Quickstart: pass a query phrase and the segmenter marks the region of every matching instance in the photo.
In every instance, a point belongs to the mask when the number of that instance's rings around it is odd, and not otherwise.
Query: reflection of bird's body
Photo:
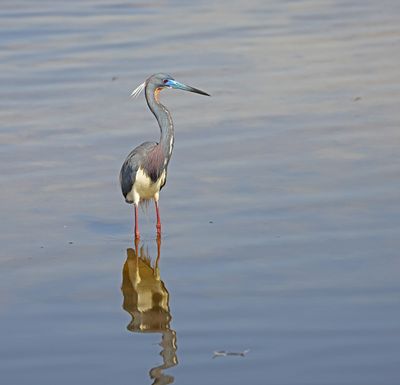
[[[127,203],[133,203],[135,207],[135,237],[139,239],[138,216],[138,204],[154,198],[157,217],[157,234],[161,235],[161,224],[158,206],[159,192],[166,183],[168,163],[172,154],[174,142],[174,128],[171,115],[167,108],[159,102],[159,92],[167,87],[168,88],[180,89],[205,95],[209,95],[202,91],[175,81],[171,76],[164,74],[154,74],[132,92],[132,96],[136,96],[144,89],[147,103],[150,109],[157,119],[161,133],[159,143],[153,142],[145,142],[134,149],[127,157],[122,167],[120,174],[120,181],[122,192]]]
[[[138,250],[138,241],[135,242],[135,249],[127,249],[127,258],[123,268],[122,277],[123,309],[131,315],[131,320],[127,327],[128,331],[139,333],[161,333],[161,339],[160,346],[163,348],[160,354],[164,363],[151,369],[149,373],[154,385],[165,385],[174,382],[174,377],[165,373],[164,370],[173,367],[178,364],[176,334],[174,330],[170,326],[172,318],[169,305],[169,293],[164,283],[161,279],[158,265],[160,257],[161,239],[157,238],[157,258],[153,267],[151,265],[151,259],[143,246]]]
[[[122,290],[124,297],[124,301],[123,308],[132,315],[132,320],[127,329],[134,332],[162,332],[170,329],[170,324],[171,318],[169,306],[169,294],[162,280],[160,279],[157,260],[154,269],[151,265],[150,259],[145,253],[144,249],[141,247],[140,252],[133,249],[127,249],[128,256],[123,269],[123,277]]]

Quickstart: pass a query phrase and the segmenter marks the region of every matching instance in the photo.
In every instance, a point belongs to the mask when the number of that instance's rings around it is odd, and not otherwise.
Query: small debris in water
[[[70,244],[73,244],[73,242],[71,241],[67,242]]]
[[[209,224],[213,224],[213,221],[209,221]]]
[[[353,101],[360,101],[362,98],[359,96],[358,96],[354,98]]]
[[[235,356],[239,356],[243,357],[251,350],[247,349],[242,352],[237,352],[219,351],[214,351],[213,355],[213,359],[217,357]]]
[[[112,81],[114,81],[118,79],[118,77],[117,76],[113,76],[112,79]]]

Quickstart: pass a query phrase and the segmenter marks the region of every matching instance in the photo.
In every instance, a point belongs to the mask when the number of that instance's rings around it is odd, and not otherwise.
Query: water
[[[0,259],[0,382],[8,384],[125,384],[175,383],[180,384],[397,384],[400,373],[399,194],[400,95],[399,2],[321,1],[174,2],[42,1],[3,1],[0,12],[0,180],[1,184]],[[132,102],[128,94],[152,72],[167,71],[179,80],[211,93],[213,98],[170,91],[161,96],[173,114],[176,127],[176,143],[166,186],[160,197],[164,233],[158,262],[153,207],[140,215],[142,238],[137,257],[132,238],[132,209],[123,202],[116,177],[127,153],[140,142],[159,138],[156,124],[142,97]],[[250,348],[245,356],[212,357],[214,351],[240,352]]]

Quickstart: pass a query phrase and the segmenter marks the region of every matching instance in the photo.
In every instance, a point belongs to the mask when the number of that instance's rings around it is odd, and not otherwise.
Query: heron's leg
[[[159,236],[157,236],[157,257],[155,262],[154,269],[156,273],[156,279],[159,280],[160,280],[160,276],[159,267],[158,268],[160,258],[161,244],[161,237]]]
[[[134,243],[135,247],[135,252],[137,258],[139,255],[139,245],[140,239],[135,237]],[[138,266],[138,261],[137,264]]]
[[[135,214],[135,239],[139,239],[140,237],[138,222],[138,205],[136,204],[134,204]]]
[[[161,223],[159,209],[158,204],[158,200],[155,200],[155,204],[157,220],[156,229],[157,227],[157,236],[160,237],[161,235]]]

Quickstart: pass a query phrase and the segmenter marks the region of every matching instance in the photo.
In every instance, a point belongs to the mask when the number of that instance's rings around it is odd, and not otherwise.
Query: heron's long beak
[[[176,81],[174,80],[169,80],[167,84],[166,85],[172,88],[177,89],[188,91],[196,93],[203,95],[210,96],[209,94],[205,92],[195,88]]]

